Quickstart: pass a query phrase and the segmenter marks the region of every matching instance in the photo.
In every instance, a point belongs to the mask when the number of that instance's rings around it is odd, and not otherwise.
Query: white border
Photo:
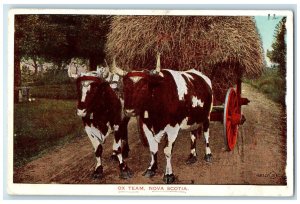
[[[100,15],[180,15],[194,15],[223,16],[252,16],[257,15],[266,16],[267,13],[274,13],[279,16],[292,16],[292,12],[285,10],[279,11],[281,10],[159,10],[137,9],[112,9],[114,10],[106,9],[11,9],[9,15],[18,14],[76,14],[81,15],[79,14]]]
[[[9,98],[8,109],[8,119],[9,123],[8,132],[8,184],[7,189],[9,194],[18,195],[82,195],[141,196],[292,196],[294,187],[294,174],[293,169],[294,165],[293,148],[293,60],[293,13],[290,11],[268,10],[120,10],[103,10],[99,9],[95,10],[77,9],[11,9],[9,12],[8,37],[8,90],[13,90],[13,82],[14,78],[13,71],[13,51],[14,39],[13,35],[14,31],[14,14],[68,14],[123,15],[213,15],[217,15],[234,16],[232,15],[246,16],[265,15],[268,13],[274,13],[277,15],[287,16],[287,21],[286,25],[287,29],[287,91],[286,99],[287,105],[287,164],[286,168],[287,180],[287,186],[268,186],[246,185],[134,185],[138,187],[144,186],[144,190],[130,191],[129,187],[133,185],[108,185],[108,184],[93,185],[67,184],[69,185],[57,184],[14,184],[13,181],[13,91],[9,91],[7,97]],[[166,188],[170,186],[184,187],[188,189],[183,191],[154,191],[149,190],[149,186],[163,186]],[[119,188],[124,188],[126,191],[120,191]]]
[[[164,185],[134,184],[101,184],[97,185],[79,184],[12,184],[9,188],[9,194],[20,195],[91,195],[123,196],[195,196],[291,196],[290,188],[287,186],[270,186],[248,185]],[[185,188],[188,190],[167,190],[168,187],[175,188]],[[157,190],[153,191],[149,189],[155,187],[157,188],[162,187],[166,190]],[[144,190],[131,190],[130,187],[138,188],[143,186]]]

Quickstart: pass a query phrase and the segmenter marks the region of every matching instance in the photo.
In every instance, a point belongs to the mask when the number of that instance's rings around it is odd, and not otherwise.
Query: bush
[[[70,84],[65,84],[51,85],[35,86],[31,87],[30,93],[31,97],[35,98],[39,98],[58,99],[77,99],[77,95],[76,84],[74,83]]]
[[[261,77],[255,80],[245,80],[260,91],[264,93],[272,100],[276,102],[280,103],[284,106],[285,106],[286,84],[285,79],[280,76],[278,72],[278,69],[274,68],[267,68],[266,70]]]
[[[64,84],[68,84],[72,83],[72,81],[67,74],[67,71],[65,70],[55,70],[50,69],[42,75],[35,79],[34,80],[34,84],[37,85],[45,85]]]

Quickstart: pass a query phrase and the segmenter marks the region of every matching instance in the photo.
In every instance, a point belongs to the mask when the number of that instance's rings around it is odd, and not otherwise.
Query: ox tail
[[[137,126],[139,127],[137,127],[140,140],[144,147],[149,147],[148,141],[145,134],[143,130],[143,123],[139,116],[137,116]]]
[[[213,94],[211,95],[212,99],[211,104],[209,109],[208,118],[210,122],[210,117],[213,109],[214,99]]]
[[[213,93],[212,95],[212,99],[211,103],[210,112],[211,113],[213,108],[214,98]]]

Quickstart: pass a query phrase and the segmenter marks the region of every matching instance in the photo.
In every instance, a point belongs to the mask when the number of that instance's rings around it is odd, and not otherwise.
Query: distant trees
[[[274,37],[274,41],[272,45],[272,49],[270,52],[268,49],[267,53],[267,57],[273,62],[278,64],[278,70],[281,77],[285,78],[286,74],[286,43],[285,39],[286,33],[286,24],[285,26],[286,21],[286,17],[283,17],[281,21],[277,24],[275,31]]]
[[[278,101],[284,106],[287,104],[285,104],[286,86],[286,57],[287,49],[285,37],[286,37],[286,17],[283,17],[279,23],[277,24],[274,35],[274,41],[272,45],[272,49],[271,51],[267,50],[267,57],[272,61],[270,62],[276,63],[278,68],[277,73],[276,75],[273,74],[271,78],[274,84],[274,91],[271,91],[273,95],[277,94]]]
[[[44,15],[15,15],[15,22],[14,60],[15,86],[16,87],[21,85],[21,78],[20,63],[21,59],[32,59],[36,74],[39,63],[47,61],[54,64],[55,69],[61,70],[74,57],[78,57],[88,59],[90,63],[88,67],[92,70],[96,69],[97,64],[103,63],[105,57],[104,48],[106,40],[106,34],[108,33],[111,19],[111,16],[91,15]],[[15,98],[18,98],[17,93],[15,93]]]

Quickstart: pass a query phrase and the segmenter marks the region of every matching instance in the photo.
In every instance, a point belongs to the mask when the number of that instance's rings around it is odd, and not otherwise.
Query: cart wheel
[[[137,126],[139,127],[137,127],[140,140],[144,147],[149,147],[148,141],[143,130],[143,126],[142,128],[143,123],[141,119],[139,118],[141,117],[136,117],[137,119]]]
[[[230,88],[227,92],[226,97],[224,111],[224,120],[223,118],[224,130],[225,144],[228,148],[229,151],[233,150],[237,140],[238,132],[238,126],[240,123],[241,115],[239,112],[239,105],[238,101],[237,94],[234,88]]]

